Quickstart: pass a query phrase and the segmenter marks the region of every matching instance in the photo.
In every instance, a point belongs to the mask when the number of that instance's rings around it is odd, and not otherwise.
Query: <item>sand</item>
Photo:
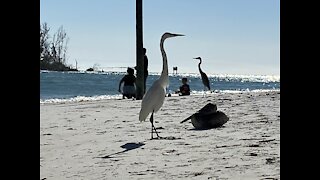
[[[141,106],[141,100],[117,99],[40,105],[40,179],[52,180],[77,179],[93,180],[98,179],[280,179],[280,91],[273,91],[269,92],[216,93],[202,97],[202,95],[193,95],[181,97],[166,97],[164,104],[158,113],[154,115],[155,125],[158,129],[159,135],[165,137],[173,137],[170,139],[150,140],[151,125],[149,121],[139,123],[138,116]],[[218,110],[225,113],[230,119],[223,127],[206,130],[195,130],[190,121],[181,124],[180,122],[210,102],[217,104]]]

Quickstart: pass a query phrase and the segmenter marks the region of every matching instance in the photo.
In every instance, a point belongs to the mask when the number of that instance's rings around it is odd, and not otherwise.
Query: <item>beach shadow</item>
[[[208,128],[200,128],[202,129],[192,128],[191,128],[187,130],[194,131],[202,131],[216,129],[221,129],[226,127],[224,126],[218,126],[220,127]]]
[[[152,140],[177,140],[182,138],[177,137],[179,138],[177,138],[173,136],[167,136],[165,137],[160,137],[149,139]]]
[[[124,148],[124,150],[104,156],[98,158],[108,159],[106,158],[115,158],[113,157],[112,156],[124,153],[131,150],[139,148],[144,145],[146,144],[140,142],[138,143],[127,143],[123,145],[119,146],[122,148]]]

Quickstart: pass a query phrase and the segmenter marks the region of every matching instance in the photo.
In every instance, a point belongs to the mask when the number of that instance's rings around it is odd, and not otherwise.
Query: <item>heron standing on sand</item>
[[[209,91],[210,89],[210,85],[209,80],[207,76],[201,69],[200,65],[202,62],[202,61],[201,57],[197,57],[192,59],[196,59],[200,60],[199,65],[198,63],[198,68],[201,76],[202,82],[204,86],[204,91],[206,91],[206,87]]]
[[[162,72],[159,78],[152,85],[144,96],[142,100],[140,113],[139,114],[139,118],[140,122],[145,120],[150,113],[151,113],[150,119],[151,125],[151,139],[153,139],[153,131],[155,131],[157,138],[161,138],[160,137],[157,132],[153,122],[154,122],[153,114],[159,110],[162,106],[163,105],[166,93],[166,88],[169,84],[168,69],[167,57],[164,48],[164,43],[165,39],[178,36],[185,36],[181,34],[176,34],[165,32],[162,36],[160,42],[160,48],[163,60],[163,65]]]

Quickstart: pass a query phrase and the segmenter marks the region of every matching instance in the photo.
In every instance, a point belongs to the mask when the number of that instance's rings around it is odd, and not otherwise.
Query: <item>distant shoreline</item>
[[[41,105],[50,104],[60,104],[86,102],[91,102],[107,100],[122,100],[122,95],[120,94],[116,94],[118,95],[102,95],[89,97],[83,96],[74,97],[70,98],[66,98],[58,99],[60,98],[44,99],[40,99],[40,103]],[[238,90],[231,91],[233,90],[228,90],[211,93],[207,93],[208,96],[212,95],[221,94],[219,95],[226,94],[235,94],[254,93],[268,93],[268,92],[272,93],[276,92],[280,93],[280,89],[272,89],[270,90],[265,89],[261,90],[243,91],[236,91]],[[197,91],[192,91],[190,96],[202,96],[203,94],[203,92],[202,91],[196,92]],[[172,97],[176,97],[179,95],[175,94],[172,94]],[[166,97],[169,98],[171,97]]]
[[[234,74],[211,74],[207,73],[208,77],[228,77],[233,78],[238,77],[247,78],[258,77],[256,78],[270,77],[274,78],[275,81],[280,81],[280,75],[252,75]],[[40,70],[40,73],[50,73],[54,72],[59,73],[84,73],[103,74],[126,74],[126,71],[88,71],[84,70],[72,71],[54,71],[44,70]],[[185,76],[200,77],[200,74],[198,73],[170,73],[169,71],[169,76]],[[162,73],[160,72],[149,72],[149,75],[159,75]]]

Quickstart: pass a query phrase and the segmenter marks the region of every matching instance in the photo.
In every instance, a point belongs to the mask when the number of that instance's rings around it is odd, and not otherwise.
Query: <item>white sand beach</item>
[[[171,139],[150,140],[151,125],[148,120],[140,123],[138,118],[142,100],[115,99],[78,102],[69,102],[57,104],[40,104],[40,179],[52,180],[75,179],[93,180],[112,179],[227,179],[280,179],[280,91],[264,92],[220,93],[209,94],[205,97],[198,95],[167,97],[161,109],[154,116],[155,126],[162,137],[175,137]],[[229,121],[222,127],[208,130],[195,130],[190,121],[183,123],[179,123],[210,102],[216,104],[219,111],[223,112],[229,117]]]

